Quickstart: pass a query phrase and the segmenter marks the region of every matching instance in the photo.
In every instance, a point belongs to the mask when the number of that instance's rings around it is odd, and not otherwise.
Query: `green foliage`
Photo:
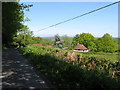
[[[109,36],[111,35],[107,33],[105,34],[100,38],[98,38],[97,43],[97,45],[98,51],[109,52],[115,52],[117,50],[117,46],[113,39],[112,40],[112,36]]]
[[[73,38],[72,45],[74,48],[77,44],[78,42],[79,44],[79,34],[75,34],[77,35]]]
[[[43,44],[45,46],[49,45],[53,46],[54,42],[53,40],[48,38],[49,39],[44,39],[40,37],[36,37],[32,36],[33,34],[33,32],[29,30],[30,29],[26,26],[23,27],[25,28],[20,29],[22,30],[18,32],[18,36],[17,34],[13,39],[15,41],[11,43],[13,44],[11,45],[19,47],[28,45],[29,44]]]
[[[72,49],[71,45],[72,41],[71,38],[66,35],[62,35],[64,36],[61,36],[61,38],[63,42],[63,47],[68,47],[68,49]]]
[[[65,60],[66,54],[69,51],[56,48],[51,48],[40,46],[33,46],[27,45],[26,47],[22,48],[21,47],[21,52],[29,58],[31,63],[43,73],[58,89],[62,87],[63,88],[81,88],[79,89],[96,88],[107,89],[111,90],[115,88],[116,89],[120,88],[120,81],[119,77],[115,77],[112,73],[119,70],[119,63],[116,65],[103,58],[99,58],[87,55],[82,55],[82,59],[78,62],[74,62],[74,64],[70,61],[69,60]],[[92,69],[89,68],[91,67],[93,67],[89,65],[92,63],[92,64],[96,67]],[[65,54],[63,54],[61,55],[57,53],[61,51]],[[81,53],[77,53],[77,56],[81,55]],[[113,78],[111,77],[112,75],[113,77]],[[91,62],[95,62],[93,63]]]
[[[32,6],[30,5],[19,4],[18,2],[2,2],[2,40],[3,44],[10,45],[13,40],[13,37],[17,34],[17,30],[18,32],[22,27],[23,29],[23,25],[22,23],[24,20],[24,14],[23,10],[26,9],[30,9],[28,8]]]
[[[13,41],[12,45],[20,47],[23,46],[30,44],[31,44],[35,41],[32,40],[32,33],[33,35],[32,30],[31,32],[27,26],[25,26],[21,29],[22,30],[18,32],[18,36],[17,34],[16,37],[13,38],[14,42]]]
[[[39,37],[35,37],[33,36],[32,38],[33,42],[31,43],[36,44],[43,44],[44,40],[43,42],[43,38]]]
[[[42,39],[44,40],[40,43],[43,44],[45,46],[49,45],[53,46],[54,45],[54,41],[52,39],[46,38],[47,39]]]
[[[87,52],[89,53],[84,53],[84,54],[89,56],[101,58],[105,58],[106,60],[115,61],[120,61],[118,57],[119,55],[118,56],[119,53],[118,52],[110,53],[106,52],[108,53],[104,52]]]
[[[22,25],[24,26],[20,29],[21,30],[17,32],[18,36],[20,34],[24,35],[28,35],[32,36],[33,34],[33,32],[29,30],[29,29],[26,25]]]
[[[95,38],[94,37],[92,34],[87,33],[83,33],[79,35],[78,33],[73,39],[72,44],[74,48],[77,44],[78,43],[83,44],[88,48],[89,48],[90,51],[105,52],[113,52],[118,51],[118,48],[116,43],[118,43],[119,38],[116,42],[115,38],[114,41],[111,35],[110,37],[110,34],[107,33],[102,36],[102,37],[97,39]]]
[[[120,45],[120,38],[114,38],[112,39],[116,42],[115,43]]]
[[[72,43],[74,48],[77,44],[78,43],[83,44],[92,51],[96,51],[96,48],[95,39],[93,35],[89,33],[83,33],[79,35],[78,33],[73,39],[73,42]]]
[[[55,36],[54,46],[58,48],[63,48],[63,44],[61,40],[59,35],[58,34],[56,35]]]

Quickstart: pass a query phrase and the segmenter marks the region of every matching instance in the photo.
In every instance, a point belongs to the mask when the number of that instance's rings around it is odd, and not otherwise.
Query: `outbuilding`
[[[88,52],[89,51],[88,48],[86,48],[83,44],[79,44],[79,42],[74,48],[73,50],[75,51],[82,52]]]

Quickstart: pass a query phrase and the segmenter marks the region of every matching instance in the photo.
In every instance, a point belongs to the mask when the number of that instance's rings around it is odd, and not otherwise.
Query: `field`
[[[100,52],[97,52],[93,53],[83,53],[90,56],[98,57],[103,58],[105,58],[106,60],[115,61],[120,61],[119,54],[118,52],[112,53],[108,53]]]
[[[76,53],[72,51],[64,50],[56,48],[42,47],[44,46],[38,47],[40,46],[33,46],[29,45],[25,47],[20,49],[20,52],[27,57],[34,66],[36,68],[41,72],[50,80],[52,84],[56,86],[58,89],[62,87],[63,88],[82,88],[80,89],[86,88],[84,89],[91,88],[102,88],[107,89],[116,88],[120,88],[120,77],[119,79],[120,71],[120,63],[118,62],[113,62],[109,60],[104,59],[106,58],[94,57],[92,54],[88,53],[84,54],[80,53]],[[71,53],[73,53],[73,57],[70,58],[69,55]],[[99,52],[97,56],[101,55],[100,54]]]

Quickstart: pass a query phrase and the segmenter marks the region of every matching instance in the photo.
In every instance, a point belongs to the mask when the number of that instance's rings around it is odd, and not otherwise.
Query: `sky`
[[[59,34],[60,36],[65,35],[71,36],[72,37],[76,35],[77,34],[86,33],[90,33],[95,37],[101,37],[106,33],[108,33],[114,37],[118,37],[118,4],[108,7],[96,12],[90,14],[73,20],[59,25],[45,30],[41,31],[40,30],[49,26],[60,22],[77,16],[93,10],[109,4],[114,2],[22,2],[25,4],[33,4],[33,5],[28,12],[26,11],[24,15],[30,19],[30,21],[23,24],[27,25],[34,34],[34,36],[45,37],[50,37],[56,35],[54,34]]]
[[[119,0],[21,0],[19,1],[26,2],[114,2]],[[9,0],[3,0],[6,1],[11,1]],[[15,0],[10,0],[13,1]]]

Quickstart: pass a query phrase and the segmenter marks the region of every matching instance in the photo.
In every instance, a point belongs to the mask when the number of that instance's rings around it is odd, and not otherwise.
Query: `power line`
[[[102,7],[88,12],[83,14],[69,19],[55,24],[42,29],[38,30],[39,31],[40,31],[53,27],[64,23],[78,18],[89,14],[97,11],[105,8],[111,6],[120,2],[120,1],[119,1],[112,3]]]

